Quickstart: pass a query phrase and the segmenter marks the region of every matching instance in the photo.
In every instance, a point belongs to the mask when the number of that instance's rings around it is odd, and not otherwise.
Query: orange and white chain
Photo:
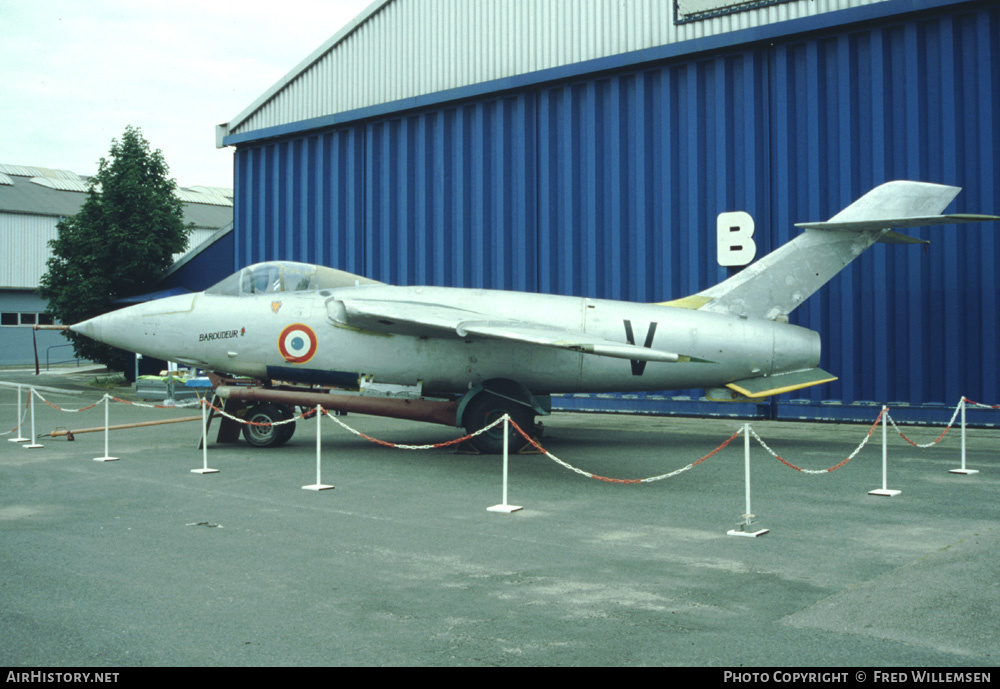
[[[967,398],[962,398],[967,404],[977,408],[984,409],[991,409],[993,410],[1000,409],[1000,405],[992,405],[980,403],[971,400]]]
[[[107,394],[92,404],[76,409],[71,409],[59,406],[45,398],[37,389],[31,388],[29,392],[45,404],[50,407],[58,411],[69,413],[76,413],[90,410],[96,407],[107,399],[127,405],[146,408],[167,409],[190,407],[196,406],[200,403],[196,400],[170,406],[166,405],[148,404],[126,400]]]
[[[510,418],[506,417],[509,423],[537,450],[562,467],[586,477],[606,482],[625,484],[650,483],[674,477],[687,471],[708,459],[729,445],[742,431],[737,431],[711,452],[694,462],[668,473],[641,479],[618,479],[601,476],[574,466],[552,454],[531,437]],[[885,414],[898,434],[907,442],[917,448],[928,448],[940,442],[953,426],[962,406],[960,402],[947,426],[938,438],[926,444],[915,443],[906,436],[886,409],[881,413],[857,448],[843,461],[832,467],[818,470],[805,469],[788,462],[770,448],[751,426],[747,425],[749,432],[760,445],[777,460],[794,470],[813,475],[829,473],[843,466],[856,457],[867,444]],[[29,393],[35,395],[48,406],[63,412],[75,413],[92,409],[107,398],[121,403],[148,408],[173,408],[205,405],[220,415],[242,424],[256,426],[281,426],[307,418],[315,414],[315,409],[310,409],[297,416],[279,421],[267,422],[255,422],[237,417],[203,399],[197,400],[168,407],[168,406],[127,401],[107,394],[100,401],[78,409],[68,409],[55,405],[44,398],[37,390],[31,389]],[[471,434],[445,442],[421,445],[413,445],[393,443],[372,437],[353,428],[321,407],[323,413],[348,432],[379,445],[407,450],[422,450],[437,449],[459,444],[490,430],[504,421],[503,417]],[[1000,409],[1000,405],[986,405],[963,398],[964,402],[979,408]],[[28,403],[21,415],[22,424],[28,410]],[[7,435],[14,432],[16,428],[0,435]]]
[[[171,405],[148,404],[126,400],[109,395],[108,396],[112,400],[123,404],[145,408],[166,409],[170,409],[192,407],[201,405],[199,400],[192,400],[188,402],[178,403]]]
[[[887,417],[898,434],[908,443],[913,446],[921,449],[925,449],[933,446],[941,442],[953,426],[959,414],[962,407],[961,400],[951,419],[941,434],[934,440],[928,443],[923,444],[919,444],[907,437],[898,426],[892,416],[887,413]]]
[[[490,430],[503,422],[504,417],[499,418],[490,424],[468,435],[448,441],[433,444],[417,445],[410,445],[393,443],[374,438],[363,433],[351,427],[324,409],[323,412],[336,423],[349,432],[357,436],[369,441],[383,446],[406,450],[423,450],[436,449],[458,444],[466,441]]]
[[[37,398],[50,407],[59,411],[70,413],[76,413],[86,411],[95,407],[102,403],[108,395],[106,395],[99,400],[87,406],[76,409],[69,409],[61,407],[47,400],[35,389],[31,387],[29,394],[36,396]]]
[[[723,449],[739,436],[740,431],[736,431],[732,436],[712,451],[698,460],[681,468],[665,474],[641,479],[620,479],[601,476],[578,468],[557,457],[548,451],[511,420],[511,425],[533,446],[540,452],[559,465],[567,469],[585,477],[605,482],[623,484],[635,484],[650,483],[674,477],[685,472],[708,459]]]
[[[817,470],[805,469],[797,466],[789,462],[781,457],[765,443],[751,426],[746,426],[754,439],[770,454],[781,463],[797,471],[807,474],[815,475],[829,473],[843,466],[856,457],[866,445],[874,433],[880,422],[885,411],[883,411],[875,421],[865,437],[858,446],[846,459],[834,466],[826,469]]]
[[[320,407],[322,413],[346,430],[355,435],[371,442],[385,446],[408,450],[421,450],[441,448],[460,443],[487,431],[502,422],[502,418],[472,434],[449,441],[434,444],[420,445],[411,445],[392,443],[369,436],[351,427],[325,409]],[[315,408],[310,408],[301,414],[288,419],[270,422],[255,422],[237,417],[206,401],[206,405],[222,416],[241,424],[261,427],[280,426],[315,416]]]
[[[295,422],[315,415],[315,409],[311,408],[299,415],[279,421],[267,422],[256,422],[237,417],[227,412],[222,408],[216,406],[205,400],[200,400],[197,404],[203,404],[220,415],[241,424],[259,427],[280,426]]]

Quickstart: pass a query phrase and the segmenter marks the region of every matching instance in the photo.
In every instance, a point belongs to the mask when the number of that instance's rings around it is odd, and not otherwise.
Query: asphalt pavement
[[[643,484],[595,480],[536,453],[510,457],[508,502],[524,508],[508,515],[486,509],[502,502],[502,460],[444,449],[404,450],[377,445],[324,418],[320,434],[323,492],[302,489],[317,480],[316,420],[302,420],[287,447],[268,450],[209,442],[206,462],[219,473],[201,474],[200,425],[194,422],[112,431],[105,463],[103,431],[38,439],[39,449],[0,439],[0,665],[29,667],[276,666],[580,666],[979,667],[996,665],[1000,656],[1000,528],[1000,430],[969,429],[967,465],[981,473],[958,476],[960,441],[957,427],[932,449],[915,449],[889,428],[887,488],[902,491],[891,498],[868,494],[883,485],[881,428],[855,458],[831,472],[804,473],[779,462],[754,442],[751,451],[751,509],[768,533],[756,538],[728,535],[745,513],[744,437],[678,475]],[[550,452],[585,473],[623,480],[660,477],[699,461],[740,429],[740,421],[566,413],[545,418],[543,443]],[[840,464],[868,434],[868,425],[757,421],[751,426],[783,460],[802,469],[821,470]],[[40,376],[6,369],[0,382],[40,384],[46,401],[65,410],[89,406],[104,396],[93,372]],[[340,420],[367,435],[394,443],[431,444],[456,438],[458,429],[349,414]],[[79,412],[61,411],[35,399],[35,432],[103,426],[104,404]],[[108,407],[111,425],[198,415],[197,408],[154,409],[115,402]],[[17,424],[17,389],[0,384],[0,431]],[[935,439],[941,429],[903,428],[920,444]],[[128,387],[109,390],[122,400],[136,400]]]

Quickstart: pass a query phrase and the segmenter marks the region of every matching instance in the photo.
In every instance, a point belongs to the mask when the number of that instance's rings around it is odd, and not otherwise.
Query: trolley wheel
[[[252,423],[243,425],[242,434],[250,446],[262,448],[277,447],[288,441],[294,432],[294,423],[279,425],[251,425],[255,424],[273,424],[291,417],[291,410],[281,405],[275,405],[268,403],[260,403],[250,408],[246,415],[245,420]]]
[[[489,425],[506,414],[525,432],[530,432],[534,424],[534,410],[515,401],[484,392],[471,401],[464,415],[464,427],[467,433],[471,434]],[[503,424],[499,424],[489,430],[470,439],[471,444],[484,454],[499,454],[503,452]],[[517,452],[529,441],[509,424],[508,429],[508,452]]]

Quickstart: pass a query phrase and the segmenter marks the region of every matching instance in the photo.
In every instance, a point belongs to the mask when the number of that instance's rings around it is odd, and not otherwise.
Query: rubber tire
[[[464,428],[469,435],[479,430],[506,414],[526,433],[531,433],[534,425],[535,412],[526,406],[505,398],[484,391],[470,402],[464,414]],[[469,442],[483,454],[503,454],[503,429],[502,424],[473,438]],[[508,441],[508,451],[512,453],[521,449],[528,441],[511,426],[509,426]]]
[[[296,421],[289,422],[278,427],[283,437],[278,445],[283,445],[291,439],[294,434],[296,427]],[[295,414],[294,409],[284,404],[276,405],[283,416],[283,420],[288,420],[294,418]]]
[[[261,448],[268,448],[279,447],[291,438],[294,428],[287,428],[295,424],[265,427],[246,424],[242,430],[244,438],[250,446]],[[280,405],[275,405],[268,403],[258,403],[249,409],[245,417],[246,421],[261,423],[274,423],[290,417],[291,411],[287,409],[283,410]]]

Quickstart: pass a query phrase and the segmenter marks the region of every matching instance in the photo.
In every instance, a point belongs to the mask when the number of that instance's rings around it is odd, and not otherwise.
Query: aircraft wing
[[[497,319],[483,313],[444,305],[405,301],[346,299],[331,302],[328,308],[331,319],[338,324],[369,331],[415,336],[473,338],[485,338],[510,341],[628,360],[663,362],[687,361],[691,359],[678,354],[604,339],[587,333],[511,319]]]

